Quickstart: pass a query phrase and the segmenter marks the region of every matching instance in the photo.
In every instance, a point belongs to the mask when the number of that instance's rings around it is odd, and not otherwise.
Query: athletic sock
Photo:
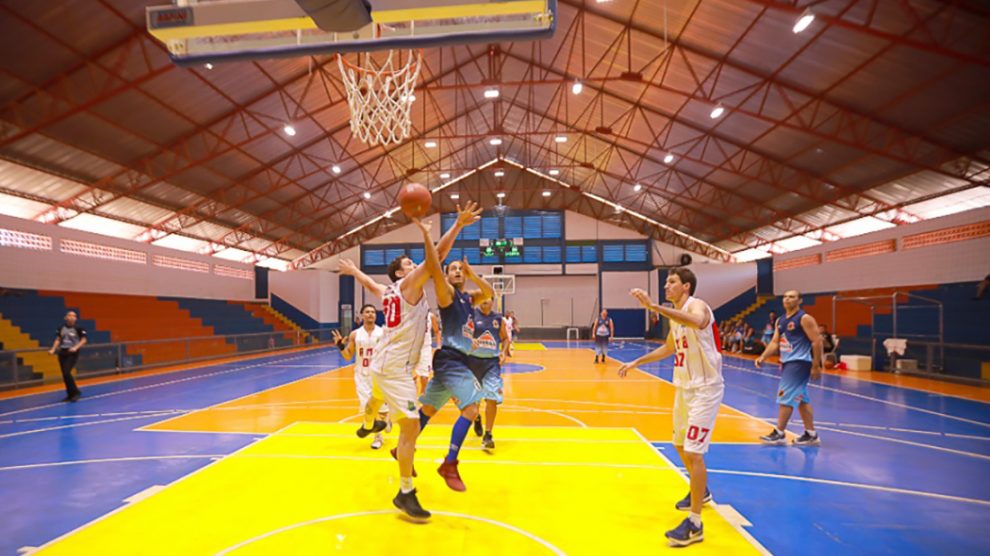
[[[431,418],[431,417],[427,415],[420,408],[419,413],[419,419],[420,423],[421,431],[426,427]]]
[[[412,477],[400,477],[400,491],[405,494],[410,492],[414,490],[413,481]]]
[[[472,421],[460,416],[454,424],[451,437],[450,449],[445,459],[446,462],[457,461],[459,452],[468,432],[472,425]]]
[[[690,513],[689,518],[692,524],[697,527],[700,527],[701,523],[701,517],[700,513]]]
[[[817,435],[816,431],[813,429],[806,429],[806,431],[805,432],[809,434],[812,437],[816,437]]]

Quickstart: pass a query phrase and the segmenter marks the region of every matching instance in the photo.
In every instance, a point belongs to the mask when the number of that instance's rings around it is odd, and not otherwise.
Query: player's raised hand
[[[481,219],[482,210],[479,204],[473,201],[468,201],[463,209],[458,203],[457,208],[457,224],[463,227],[467,227],[477,222]]]
[[[625,378],[627,375],[629,370],[633,367],[633,363],[623,363],[619,368],[617,372],[620,378]]]
[[[334,343],[340,343],[344,340],[338,329],[333,329],[332,332],[332,336]]]
[[[636,299],[640,304],[646,308],[651,308],[653,304],[648,295],[645,291],[639,288],[635,288],[630,291],[630,295]]]
[[[358,272],[358,268],[353,262],[348,259],[341,258],[338,263],[338,271],[340,274],[354,276]]]

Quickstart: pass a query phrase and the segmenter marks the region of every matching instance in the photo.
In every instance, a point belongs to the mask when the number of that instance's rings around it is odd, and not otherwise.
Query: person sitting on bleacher
[[[759,337],[757,337],[755,329],[747,324],[746,326],[746,332],[743,339],[742,348],[742,353],[749,354],[758,354],[762,353],[766,346],[761,342]]]
[[[773,336],[776,326],[777,316],[775,312],[771,311],[767,322],[764,327],[762,334],[762,342],[764,345],[769,344]]]
[[[834,367],[838,360],[837,350],[839,345],[840,340],[836,335],[829,333],[826,325],[820,324],[819,331],[823,340],[823,356],[824,360],[823,365],[826,369],[830,369]]]

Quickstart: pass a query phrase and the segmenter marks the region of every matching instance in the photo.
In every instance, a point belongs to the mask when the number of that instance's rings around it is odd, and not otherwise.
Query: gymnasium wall
[[[285,313],[278,300],[287,303],[311,319],[297,323],[306,328],[317,327],[338,322],[339,298],[339,275],[325,270],[298,270],[292,271],[271,273],[269,288],[272,298],[272,307]]]
[[[182,297],[203,299],[254,300],[254,273],[251,265],[68,228],[0,215],[0,229],[14,232],[0,232],[0,287],[80,292]],[[47,249],[22,248],[13,246],[24,242],[15,232],[24,232],[51,239]],[[65,249],[75,252],[87,252],[100,257],[66,253]]]
[[[719,307],[746,292],[751,290],[755,293],[757,274],[757,267],[756,262],[732,264],[710,263],[696,263],[689,267],[695,274],[698,280],[698,296],[703,299],[715,310]]]
[[[778,295],[791,288],[806,292],[826,292],[932,284],[945,284],[980,280],[990,272],[990,208],[982,208],[944,217],[892,228],[837,241],[774,257],[774,290]],[[958,240],[933,243],[918,235],[941,230],[956,234]],[[968,226],[970,240],[959,236],[959,227]]]

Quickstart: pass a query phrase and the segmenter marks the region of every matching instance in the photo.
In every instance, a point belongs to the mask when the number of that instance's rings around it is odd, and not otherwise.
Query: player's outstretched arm
[[[668,357],[674,353],[674,347],[670,337],[668,335],[668,341],[663,345],[649,353],[642,356],[631,362],[623,364],[618,370],[619,377],[625,377],[630,369],[654,362],[659,361]]]
[[[438,258],[442,261],[448,256],[455,242],[457,236],[462,229],[475,223],[480,220],[482,211],[477,203],[469,200],[463,209],[458,203],[457,208],[457,218],[454,224],[441,238],[437,245]]]
[[[425,258],[424,263],[415,269],[413,274],[420,272],[424,274],[416,278],[424,281],[432,279],[435,286],[438,306],[441,308],[449,307],[452,303],[453,299],[453,293],[452,288],[445,278],[437,250],[432,242],[429,231],[430,227],[419,220],[414,220],[415,224],[420,227],[424,238]]]
[[[472,305],[476,306],[485,301],[494,297],[494,290],[490,283],[482,277],[477,274],[465,258],[462,262],[462,267],[467,278],[480,288],[477,290],[469,292],[472,300]]]
[[[635,288],[629,293],[635,298],[647,309],[662,315],[680,324],[688,326],[697,329],[701,329],[706,327],[710,324],[709,314],[702,303],[698,302],[690,304],[682,310],[679,310],[653,303],[649,298],[647,293],[641,289]]]
[[[380,300],[384,294],[386,286],[379,283],[364,273],[350,260],[341,258],[338,264],[338,272],[343,275],[353,276],[363,287],[373,294]]]
[[[352,331],[345,340],[338,330],[334,329],[332,332],[333,340],[340,350],[343,358],[350,361],[353,357],[355,352],[355,347],[356,331]]]

